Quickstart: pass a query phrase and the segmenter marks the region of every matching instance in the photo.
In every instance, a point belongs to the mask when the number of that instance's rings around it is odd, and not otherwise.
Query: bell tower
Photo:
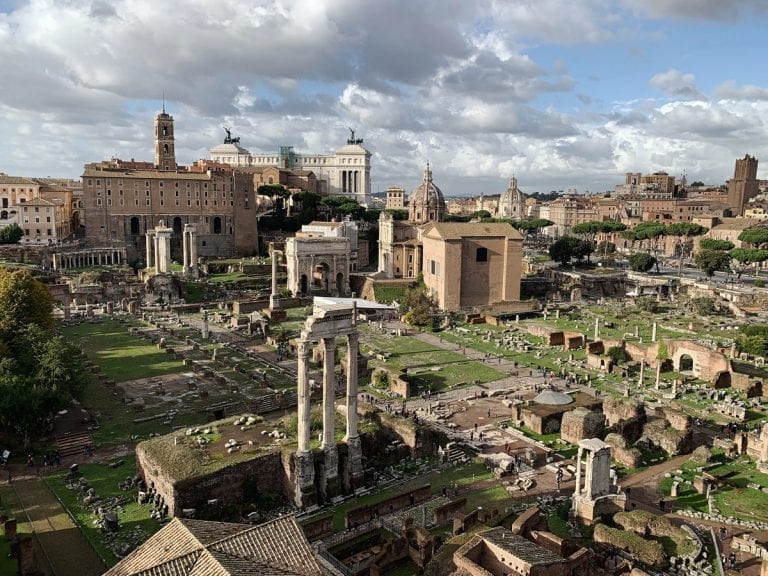
[[[155,121],[155,165],[159,171],[175,171],[177,167],[175,157],[174,125],[174,121],[172,116],[166,113],[164,105],[161,113],[156,116]]]

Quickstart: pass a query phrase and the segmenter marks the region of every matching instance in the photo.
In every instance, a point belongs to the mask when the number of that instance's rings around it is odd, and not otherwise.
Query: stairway
[[[84,447],[88,445],[92,445],[92,439],[88,431],[84,431],[80,432],[76,432],[57,437],[56,442],[61,457],[65,457],[77,455],[82,455],[84,452]]]

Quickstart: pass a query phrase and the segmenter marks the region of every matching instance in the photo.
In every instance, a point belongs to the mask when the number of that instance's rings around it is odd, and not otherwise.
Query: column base
[[[320,471],[320,495],[324,502],[328,502],[332,499],[341,494],[341,489],[338,472],[339,455],[337,447],[334,445],[323,449],[323,462]]]
[[[354,491],[362,485],[364,476],[362,457],[361,441],[359,435],[345,439],[348,449],[348,454],[346,475],[348,479],[349,487],[349,491]]]
[[[312,452],[297,453],[294,454],[294,465],[295,487],[294,502],[297,507],[301,509],[309,507],[317,504],[317,495],[314,480],[315,472]]]

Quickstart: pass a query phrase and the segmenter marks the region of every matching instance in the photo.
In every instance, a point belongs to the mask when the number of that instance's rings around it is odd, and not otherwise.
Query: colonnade
[[[74,268],[81,268],[99,266],[119,266],[127,263],[127,259],[125,249],[109,248],[97,248],[89,250],[81,250],[70,252],[54,252],[52,255],[52,265],[54,270],[62,270]]]

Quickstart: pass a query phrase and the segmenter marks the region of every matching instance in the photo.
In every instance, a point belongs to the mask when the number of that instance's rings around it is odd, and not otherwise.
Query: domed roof
[[[560,392],[549,390],[547,390],[542,392],[533,399],[533,403],[548,405],[566,405],[574,402],[573,396]]]
[[[518,199],[522,194],[518,187],[518,183],[517,178],[513,176],[510,180],[509,188],[504,192],[502,194],[500,198],[500,203],[505,201],[509,202]]]
[[[444,203],[444,199],[441,189],[434,184],[432,177],[432,172],[430,169],[429,162],[424,172],[422,183],[413,190],[409,197],[409,202],[414,203],[422,203],[427,204],[437,202]]]
[[[442,191],[434,183],[432,179],[432,173],[428,163],[424,173],[422,183],[413,190],[408,198],[409,218],[411,222],[422,224],[431,221],[441,221],[447,211],[445,202]]]

